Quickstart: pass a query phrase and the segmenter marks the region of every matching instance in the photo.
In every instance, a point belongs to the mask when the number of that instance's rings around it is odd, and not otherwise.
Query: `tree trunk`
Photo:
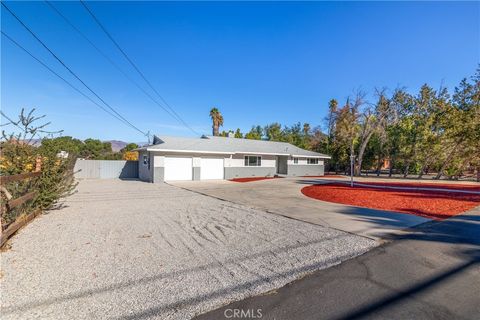
[[[362,175],[361,170],[361,164],[362,166],[361,162],[357,162],[355,163],[354,161],[354,176],[360,176]],[[367,170],[367,174],[368,176],[368,172]]]
[[[396,159],[396,155],[394,153],[390,159],[389,173],[389,177],[392,177],[394,165]]]
[[[421,167],[419,174],[418,173],[417,179],[421,179],[423,177],[425,170],[426,166],[427,167],[429,163],[428,159],[426,160],[425,160]]]
[[[443,170],[445,169],[446,165],[446,163],[444,163],[441,168],[437,174],[434,178],[435,180],[439,180],[443,175]]]
[[[412,152],[410,159],[408,160],[406,165],[404,169],[404,176],[402,177],[406,178],[408,176],[410,167],[412,163],[416,162],[417,158],[417,144],[416,146],[417,140],[417,136],[415,135],[411,144],[411,154]]]
[[[215,122],[212,127],[212,130],[213,136],[218,136],[219,134],[219,127]]]
[[[406,178],[408,175],[410,166],[410,162],[408,162],[405,167],[404,170],[403,178]]]
[[[357,161],[357,166],[355,174],[356,176],[360,176],[361,175],[361,171],[364,153],[370,139],[374,132],[373,129],[365,138],[362,142],[361,146],[360,147],[358,156]]]
[[[362,163],[362,159],[359,159],[358,158],[357,163],[354,167],[355,170],[354,175],[357,176],[361,176],[361,169]]]
[[[424,173],[425,165],[422,165],[422,166],[419,173],[417,177],[417,179],[421,179],[422,178]]]
[[[379,157],[379,159],[377,163],[376,174],[378,178],[380,175],[382,164],[383,166],[382,158]]]
[[[458,147],[458,145],[452,149],[448,155],[446,159],[442,165],[439,171],[434,179],[438,180],[443,176],[443,172],[448,164],[449,164],[451,159]]]

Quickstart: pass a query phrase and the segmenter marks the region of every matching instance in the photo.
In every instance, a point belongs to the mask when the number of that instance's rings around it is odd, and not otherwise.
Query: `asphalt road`
[[[407,234],[396,236],[394,240],[374,249],[363,255],[326,270],[316,272],[300,280],[294,282],[268,295],[254,297],[228,305],[212,312],[200,316],[195,319],[232,319],[235,312],[239,315],[248,313],[262,319],[389,319],[430,319],[434,320],[447,319],[480,319],[480,206],[466,214],[441,222],[432,222],[417,227]]]

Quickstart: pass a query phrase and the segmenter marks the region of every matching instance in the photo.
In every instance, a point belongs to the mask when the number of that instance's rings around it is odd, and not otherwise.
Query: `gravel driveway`
[[[2,269],[1,284],[2,319],[187,319],[230,302],[278,288],[309,272],[331,266],[373,248],[377,243],[370,239],[256,210],[248,207],[223,201],[164,184],[150,184],[137,181],[103,180],[89,180],[80,182],[78,193],[65,200],[66,207],[39,218],[22,230],[13,239],[11,249],[1,254]]]

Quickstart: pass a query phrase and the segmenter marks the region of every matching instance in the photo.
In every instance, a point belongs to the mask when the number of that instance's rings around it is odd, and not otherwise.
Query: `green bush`
[[[35,137],[39,137],[43,134],[55,134],[44,129],[49,123],[41,125],[35,124],[44,117],[37,117],[33,116],[34,109],[27,114],[22,109],[17,121],[11,120],[2,113],[3,117],[9,121],[1,126],[8,126],[13,132],[8,134],[2,129],[2,138],[0,142],[0,175],[11,175],[35,171],[39,169],[42,173],[39,177],[28,179],[22,181],[9,183],[4,187],[16,198],[30,191],[38,190],[38,196],[30,203],[8,213],[2,211],[2,223],[8,223],[16,219],[20,215],[33,209],[40,209],[44,210],[56,207],[59,199],[72,193],[76,186],[73,175],[73,168],[75,161],[75,154],[70,154],[65,158],[58,155],[57,146],[50,144],[45,144],[40,147],[34,146]],[[2,192],[2,200],[5,201],[5,196]]]

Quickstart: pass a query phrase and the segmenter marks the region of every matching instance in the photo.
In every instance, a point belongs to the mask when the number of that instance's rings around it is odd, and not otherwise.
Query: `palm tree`
[[[222,126],[223,126],[223,117],[219,111],[216,107],[213,107],[210,112],[210,116],[212,120],[213,124],[212,126],[213,136],[218,136],[219,134],[219,127]]]
[[[303,127],[303,131],[306,136],[309,134],[310,130],[311,129],[310,124],[306,123],[304,123]]]

